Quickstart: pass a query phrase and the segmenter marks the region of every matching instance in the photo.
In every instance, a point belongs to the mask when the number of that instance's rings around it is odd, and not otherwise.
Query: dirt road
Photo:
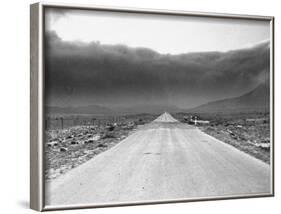
[[[165,113],[153,122],[142,127],[116,146],[51,182],[46,184],[46,205],[104,204],[108,203],[148,201],[218,196],[232,196],[264,194],[269,194],[271,190],[270,166],[202,132],[195,127],[180,123],[167,113]]]

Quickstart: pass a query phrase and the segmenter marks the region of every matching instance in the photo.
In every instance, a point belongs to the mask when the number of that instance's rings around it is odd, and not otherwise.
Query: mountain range
[[[48,106],[46,110],[48,114],[88,114],[105,115],[126,114],[130,114],[149,113],[154,114],[161,113],[166,111],[171,113],[182,112],[212,113],[219,113],[242,112],[269,112],[270,96],[270,92],[269,81],[268,81],[259,85],[254,89],[249,92],[237,97],[224,99],[207,103],[191,109],[182,109],[175,106],[153,105],[141,105],[130,107],[119,107],[111,108],[99,105],[78,106],[74,107],[60,107]]]
[[[119,114],[123,115],[130,114],[137,114],[146,113],[155,114],[162,113],[166,111],[173,113],[179,112],[184,110],[175,106],[149,105],[140,105],[132,107],[119,107],[111,108],[100,105],[90,105],[86,106],[66,107],[47,106],[45,110],[48,114],[60,115],[75,114],[84,114],[105,115],[115,115]]]
[[[255,111],[262,112],[268,112],[270,107],[270,92],[269,81],[268,81],[259,85],[254,89],[249,92],[237,97],[225,99],[220,100],[207,103],[191,109],[188,110],[191,112],[204,113],[208,112],[209,113],[218,113],[241,112],[251,112]]]

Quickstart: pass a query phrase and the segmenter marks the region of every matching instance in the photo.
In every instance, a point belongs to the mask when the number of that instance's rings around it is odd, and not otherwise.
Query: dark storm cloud
[[[98,42],[86,43],[62,41],[54,32],[46,32],[46,88],[48,100],[53,105],[85,105],[89,104],[126,105],[132,105],[142,103],[147,103],[171,105],[171,104],[186,108],[217,99],[239,95],[253,88],[269,77],[269,43],[265,42],[250,48],[225,52],[214,52],[192,53],[176,55],[164,55],[145,48],[132,48],[122,45],[103,45]]]

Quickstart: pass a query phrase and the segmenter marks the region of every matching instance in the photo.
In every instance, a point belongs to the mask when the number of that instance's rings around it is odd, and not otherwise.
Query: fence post
[[[95,118],[92,118],[92,124],[94,127],[95,123]]]
[[[48,128],[48,117],[46,117],[45,120],[45,130],[49,129]]]
[[[64,127],[64,122],[62,117],[60,118],[61,122],[61,129],[65,128]]]

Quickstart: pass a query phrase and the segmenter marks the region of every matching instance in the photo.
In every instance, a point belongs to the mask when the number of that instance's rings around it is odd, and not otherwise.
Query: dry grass
[[[229,144],[246,153],[269,164],[270,162],[270,128],[269,113],[255,113],[246,113],[224,114],[206,114],[208,113],[201,114],[199,113],[195,115],[204,120],[209,120],[210,124],[199,127],[202,131],[224,142]],[[181,114],[176,116],[180,119],[186,116]]]
[[[71,169],[76,167],[84,163],[90,159],[114,146],[120,142],[129,135],[130,132],[134,130],[135,126],[125,130],[117,126],[113,131],[109,131],[104,127],[77,126],[75,127],[69,128],[62,130],[51,131],[47,131],[47,141],[45,147],[45,159],[44,163],[45,169],[45,179],[48,180],[53,179],[63,174]]]

